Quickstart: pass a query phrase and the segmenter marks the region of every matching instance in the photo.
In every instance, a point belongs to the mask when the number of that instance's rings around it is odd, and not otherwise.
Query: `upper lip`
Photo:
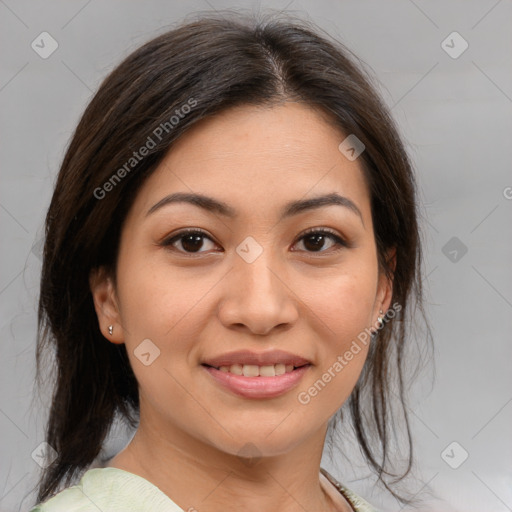
[[[280,364],[291,365],[297,367],[302,366],[307,364],[311,364],[310,361],[300,356],[280,350],[275,350],[259,353],[243,350],[226,353],[215,357],[205,359],[202,363],[213,367],[230,366],[234,364],[247,365],[256,365],[260,366]]]

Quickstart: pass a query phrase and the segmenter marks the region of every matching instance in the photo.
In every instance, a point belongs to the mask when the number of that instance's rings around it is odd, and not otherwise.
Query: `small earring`
[[[383,327],[384,323],[384,317],[382,316],[383,312],[381,308],[379,311],[380,315],[379,315],[377,320],[379,324],[379,329]]]
[[[111,325],[108,326],[108,331],[109,335],[112,335],[113,333],[113,326]]]

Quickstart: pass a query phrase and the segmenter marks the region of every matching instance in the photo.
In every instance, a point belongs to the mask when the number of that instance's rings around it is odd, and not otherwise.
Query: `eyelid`
[[[335,230],[331,228],[323,227],[313,227],[307,229],[298,235],[298,239],[299,239],[309,234],[314,233],[320,232],[323,233],[327,233],[344,240],[342,236]]]
[[[199,234],[210,240],[217,245],[219,245],[214,239],[214,238],[201,228],[183,228],[183,229],[171,234],[164,237],[162,239],[159,243],[159,245],[166,246],[170,246],[175,240],[187,235],[195,234]],[[188,254],[193,254],[192,252]]]

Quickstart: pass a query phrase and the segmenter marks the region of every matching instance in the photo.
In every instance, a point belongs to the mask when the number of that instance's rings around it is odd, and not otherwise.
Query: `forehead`
[[[143,186],[136,201],[138,208],[150,208],[154,202],[166,194],[177,191],[193,192],[213,196],[242,211],[250,207],[253,214],[277,211],[283,203],[301,198],[336,192],[349,198],[357,204],[364,217],[370,216],[368,192],[361,165],[358,160],[350,161],[337,148],[347,135],[337,128],[319,111],[300,103],[287,102],[273,107],[242,106],[231,109],[199,122],[176,142],[159,166]]]

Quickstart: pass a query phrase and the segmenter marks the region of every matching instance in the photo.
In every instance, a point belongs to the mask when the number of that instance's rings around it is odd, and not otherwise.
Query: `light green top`
[[[79,483],[75,485],[62,490],[45,502],[32,508],[30,512],[195,512],[193,506],[184,511],[156,486],[141,476],[113,467],[89,469],[84,473]],[[348,501],[356,512],[376,512],[369,504],[337,482],[328,472],[321,468],[322,473],[331,481]]]

